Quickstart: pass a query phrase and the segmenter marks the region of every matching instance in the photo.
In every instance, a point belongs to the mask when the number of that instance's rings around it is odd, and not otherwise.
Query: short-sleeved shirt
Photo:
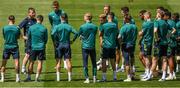
[[[82,48],[85,49],[95,49],[96,34],[97,34],[98,27],[94,24],[91,22],[88,22],[84,23],[84,24],[80,26],[79,35],[81,36],[82,40]]]
[[[4,41],[5,39],[4,48],[7,49],[11,49],[19,47],[18,46],[18,39],[20,36],[20,32],[19,28],[15,25],[6,25],[8,26],[4,26],[2,30],[3,30],[2,34],[3,32]]]
[[[72,26],[67,23],[64,22],[60,24],[55,27],[54,30],[53,29],[51,35],[55,37],[53,38],[58,38],[54,40],[58,40],[58,43],[65,44],[70,44],[70,35],[71,33],[75,34],[73,41],[77,36],[78,34],[76,31]]]
[[[117,23],[112,22],[108,22],[108,23],[103,24],[101,28],[102,29],[100,29],[103,34],[103,48],[116,48],[116,42],[118,41],[116,41],[118,33],[118,28],[116,24]]]
[[[36,19],[34,18],[30,19],[32,18],[27,17],[18,25],[20,29],[23,29],[24,36],[27,36],[30,25],[31,26],[35,24],[36,24]]]
[[[122,40],[122,44],[126,44],[135,45],[136,44],[137,34],[138,31],[136,26],[133,24],[126,24],[120,29],[119,36]]]
[[[142,41],[142,44],[148,44],[146,45],[151,46],[153,41],[154,25],[154,22],[150,20],[148,21],[144,21],[142,25],[142,30],[143,34],[142,39],[143,37]]]
[[[162,45],[167,45],[168,44],[168,40],[167,37],[168,31],[170,28],[170,27],[166,21],[161,19],[157,20],[154,22],[154,28],[157,28],[157,31],[158,37],[160,40],[159,44]]]
[[[28,41],[31,41],[31,46],[32,50],[44,50],[46,48],[46,44],[48,39],[48,35],[47,28],[42,25],[43,24],[37,23],[33,25],[29,28],[28,39]]]
[[[168,43],[170,44],[167,44],[171,47],[176,47],[177,46],[176,39],[176,33],[172,35],[168,38]],[[170,28],[175,28],[176,24],[174,21],[169,19],[170,20],[167,20],[168,25],[169,23]],[[171,34],[173,30],[174,29],[169,29],[168,33]]]

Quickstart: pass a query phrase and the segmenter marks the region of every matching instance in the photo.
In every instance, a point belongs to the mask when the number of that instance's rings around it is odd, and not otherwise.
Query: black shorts
[[[45,50],[32,50],[30,54],[30,56],[31,60],[35,61],[38,57],[38,60],[46,60]]]
[[[59,44],[58,48],[57,49],[57,57],[58,59],[62,59],[62,58],[64,55],[64,59],[70,59],[71,57],[71,51],[70,44]]]
[[[144,56],[148,56],[151,55],[152,51],[152,46],[148,45],[142,44],[142,48],[141,52],[143,52]]]
[[[176,54],[176,55],[180,55],[180,41],[177,41]]]
[[[167,53],[168,45],[160,45],[159,48],[159,57],[166,56],[167,56]]]
[[[168,47],[167,51],[167,55],[168,57],[173,56],[175,56],[176,52],[176,47]]]
[[[8,49],[4,49],[3,54],[3,59],[9,59],[11,54],[13,57],[13,59],[19,59],[20,58],[19,53],[19,48],[17,47],[18,48]]]
[[[114,48],[103,48],[103,56],[102,54],[103,59],[115,59],[116,55],[116,49]]]
[[[30,42],[29,43],[26,39],[24,42],[25,42],[25,52],[26,54],[30,54],[31,53],[31,49]]]

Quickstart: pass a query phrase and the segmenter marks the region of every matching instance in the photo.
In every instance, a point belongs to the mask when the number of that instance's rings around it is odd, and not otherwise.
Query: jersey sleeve
[[[48,18],[51,25],[52,27],[52,24],[53,20],[51,15],[49,13]]]
[[[21,29],[25,27],[27,23],[27,19],[25,19],[18,25],[19,29]]]

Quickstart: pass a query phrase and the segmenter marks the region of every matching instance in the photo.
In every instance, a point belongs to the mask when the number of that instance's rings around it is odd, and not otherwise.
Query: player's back
[[[103,47],[108,48],[115,48],[116,46],[116,42],[118,31],[117,25],[116,24],[112,22],[108,22],[108,23],[103,24],[102,30],[103,34]]]
[[[3,34],[5,42],[5,48],[13,48],[18,47],[18,43],[17,39],[18,39],[20,35],[20,31],[17,27],[16,25],[6,25],[8,26],[4,26],[3,29]]]
[[[30,33],[28,37],[31,36],[30,40],[32,44],[32,46],[31,46],[33,50],[41,50],[45,48],[45,45],[47,41],[47,31],[46,27],[45,27],[41,24],[39,23],[35,23],[37,24],[32,25],[29,30],[30,32],[28,33]]]
[[[81,37],[82,35],[82,39],[83,45],[82,43],[83,48],[95,48],[95,42],[96,38],[97,30],[98,29],[96,25],[91,22],[86,22],[85,24],[81,25],[79,34],[80,34]]]

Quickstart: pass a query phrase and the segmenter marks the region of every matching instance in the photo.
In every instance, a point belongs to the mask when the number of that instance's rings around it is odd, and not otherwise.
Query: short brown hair
[[[59,2],[56,0],[54,1],[53,1],[52,5],[55,6],[59,6]]]
[[[35,12],[35,9],[31,7],[28,8],[28,12],[29,14],[30,10],[34,12]]]
[[[108,7],[110,10],[110,5],[106,4],[105,6],[104,4],[104,7]]]
[[[14,15],[10,15],[8,18],[9,20],[14,21],[15,20],[15,16]]]

